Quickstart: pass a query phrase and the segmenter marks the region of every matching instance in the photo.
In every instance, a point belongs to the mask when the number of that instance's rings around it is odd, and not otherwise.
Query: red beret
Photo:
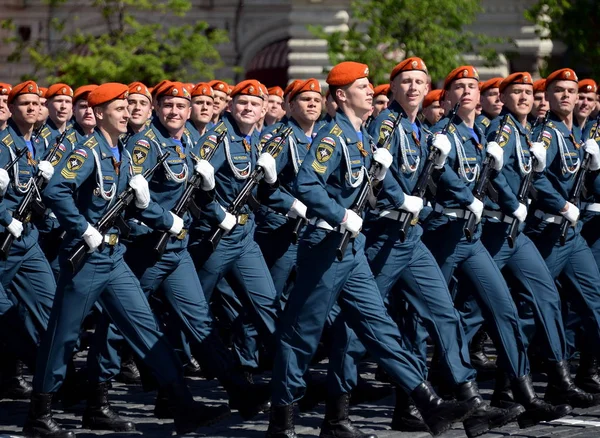
[[[499,88],[500,85],[504,78],[500,77],[497,77],[490,79],[480,84],[480,92],[482,93],[493,88]]]
[[[289,94],[289,102],[295,98],[300,94],[304,92],[312,91],[321,94],[321,88],[320,84],[318,80],[314,78],[311,78],[303,82],[298,83],[294,88]]]
[[[218,80],[213,80],[208,82],[208,85],[215,91],[219,91],[229,95],[231,94],[230,88],[228,84],[226,82]]]
[[[461,79],[469,78],[471,79],[475,79],[479,82],[479,75],[475,67],[471,66],[460,66],[449,73],[445,79],[443,87],[444,89],[448,89],[451,83],[456,80]]]
[[[499,87],[499,91],[502,92],[510,85],[515,84],[522,84],[533,85],[533,80],[530,73],[526,72],[515,72],[510,75],[501,81]]]
[[[563,68],[555,71],[550,74],[546,79],[546,89],[550,84],[552,82],[561,80],[578,82],[578,78],[575,72],[571,69],[567,68]]]
[[[39,93],[41,98],[46,98],[46,96],[48,89],[47,87],[38,87],[39,89]]]
[[[9,104],[11,104],[17,96],[25,94],[35,94],[39,96],[40,94],[38,86],[35,82],[30,80],[19,84],[13,87],[11,91],[9,92],[7,102]]]
[[[66,96],[73,97],[73,89],[69,85],[62,83],[58,83],[50,86],[43,97],[49,99],[55,96]]]
[[[179,82],[170,82],[160,87],[159,91],[155,91],[155,98],[157,99],[161,97],[177,97],[186,99],[191,101],[191,97],[189,92],[183,83]]]
[[[0,95],[8,95],[12,89],[12,87],[10,84],[6,83],[0,83]]]
[[[390,84],[383,84],[374,88],[374,97],[376,97],[380,95],[387,95],[390,91]]]
[[[326,81],[330,86],[339,87],[351,84],[359,79],[368,77],[369,73],[369,67],[365,64],[350,61],[346,61],[338,64],[332,68],[327,77]]]
[[[434,102],[439,101],[443,98],[442,97],[443,90],[439,89],[435,90],[433,90],[428,93],[425,97],[423,101],[422,108],[426,108],[434,103]]]
[[[302,82],[301,80],[297,79],[295,80],[294,80],[287,85],[284,91],[284,97],[289,96],[289,94],[293,91],[296,86]]]
[[[87,99],[88,94],[92,91],[98,87],[98,85],[92,84],[88,85],[85,85],[77,88],[74,92],[73,99],[73,103],[80,99]]]
[[[428,71],[427,68],[423,60],[417,57],[411,57],[404,60],[395,66],[390,75],[390,82],[400,73],[404,71],[424,71],[427,75]]]
[[[129,94],[130,96],[134,94],[140,94],[144,96],[150,100],[151,101],[152,100],[152,96],[150,91],[149,90],[143,83],[139,82],[133,82],[128,85],[129,89]]]
[[[533,85],[533,89],[534,93],[542,92],[546,91],[545,90],[546,79],[542,78],[535,81],[534,81]]]
[[[283,99],[284,95],[284,92],[282,88],[278,86],[276,86],[268,88],[268,92],[269,96],[277,96]]]
[[[268,96],[268,90],[266,86],[260,82],[259,81],[259,86],[262,92],[264,97]]]
[[[255,96],[264,99],[264,94],[261,88],[261,85],[259,81],[253,79],[249,79],[241,82],[236,85],[233,89],[230,95],[232,98],[237,95],[246,95]]]
[[[193,89],[191,93],[191,97],[202,96],[207,96],[213,98],[214,98],[213,91],[213,90],[209,85],[208,83],[199,82]]]
[[[596,93],[598,88],[596,82],[592,79],[585,79],[578,82],[579,91],[581,93],[593,92]]]
[[[127,99],[129,87],[127,85],[119,83],[106,83],[99,86],[90,92],[87,98],[88,103],[90,107],[98,106],[116,99]]]
[[[158,92],[162,91],[162,88],[167,87],[170,83],[171,85],[171,81],[167,79],[164,79],[158,83],[152,88],[151,95],[155,98]]]
[[[184,83],[184,88],[186,88],[191,95],[191,92],[195,86],[195,84],[191,83]]]

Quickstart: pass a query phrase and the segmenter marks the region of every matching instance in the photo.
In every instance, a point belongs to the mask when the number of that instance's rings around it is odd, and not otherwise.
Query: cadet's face
[[[389,101],[388,97],[385,95],[380,95],[375,98],[374,103],[374,107],[373,116],[374,118],[378,116],[380,112],[387,108]]]
[[[83,99],[79,99],[74,106],[74,116],[76,121],[82,128],[87,129],[93,129],[96,125],[96,119],[93,111],[91,107],[89,107],[87,100]]]
[[[40,123],[45,122],[48,117],[49,112],[47,107],[46,104],[47,99],[45,98],[40,97],[40,106],[39,115],[36,122]]]
[[[213,115],[214,111],[214,105],[213,98],[206,96],[196,96],[192,98],[192,108],[191,117],[192,121],[200,123],[205,124],[209,123]]]
[[[116,99],[107,104],[96,108],[96,116],[98,125],[112,135],[116,135],[126,133],[129,116],[128,103],[126,99]]]
[[[545,92],[538,92],[534,94],[534,98],[532,108],[531,115],[535,118],[545,117],[546,112],[549,110],[549,104],[546,99]]]
[[[518,84],[510,85],[505,89],[501,95],[501,99],[503,103],[510,112],[518,116],[525,116],[530,113],[533,103],[533,89],[532,85]]]
[[[157,111],[157,115],[160,121],[169,132],[175,132],[181,130],[184,126],[186,122],[190,117],[191,113],[191,104],[189,100],[179,97],[167,96],[161,98],[159,104]]]
[[[444,110],[439,101],[434,102],[422,111],[424,115],[428,122],[432,125],[436,124],[443,116]]]
[[[573,81],[561,81],[552,82],[546,92],[546,97],[549,103],[549,106],[551,110],[560,115],[565,116],[573,112],[575,104],[578,98],[577,93],[578,84]]]
[[[228,101],[228,97],[226,93],[218,90],[214,90],[213,92],[214,96],[214,114],[217,115],[221,115],[227,105]]]
[[[135,93],[136,94],[130,94],[128,98],[128,109],[130,116],[129,123],[134,126],[138,127],[144,125],[149,118],[151,114],[152,109],[150,100],[146,97],[144,95]]]
[[[69,120],[72,114],[72,97],[68,96],[54,96],[45,103],[48,108],[49,117],[57,124],[62,124]]]
[[[260,120],[263,107],[263,99],[257,96],[243,95],[236,95],[231,102],[231,113],[238,124],[248,127],[252,126]]]
[[[579,93],[577,102],[574,109],[575,113],[578,117],[587,118],[595,108],[597,100],[597,95],[593,92],[588,92],[586,93]]]
[[[472,78],[466,78],[464,79],[457,79],[451,83],[450,88],[446,94],[448,100],[449,100],[452,108],[457,102],[461,101],[461,110],[466,111],[473,111],[479,102],[480,94],[477,80]]]
[[[334,117],[337,111],[338,107],[338,106],[334,99],[329,95],[326,100],[325,104],[327,113],[330,117]]]
[[[312,91],[309,91],[298,94],[294,100],[290,102],[291,114],[294,119],[300,122],[316,122],[320,116],[322,105],[322,97],[320,93]]]
[[[357,116],[362,117],[372,110],[373,98],[374,91],[370,87],[368,78],[362,78],[358,79],[345,89],[337,89],[337,97],[340,102],[344,102],[347,106],[353,109]]]
[[[285,115],[285,111],[283,107],[283,99],[276,95],[270,95],[268,98],[267,112],[269,116],[277,120],[281,119]]]
[[[391,83],[391,89],[395,100],[405,109],[414,109],[418,108],[429,90],[426,73],[422,71],[406,71],[397,75]]]
[[[5,122],[10,118],[11,114],[8,108],[7,102],[8,98],[8,95],[1,95],[0,98],[0,122]]]
[[[492,88],[487,90],[482,94],[481,93],[480,102],[482,106],[482,110],[487,114],[493,117],[499,116],[503,106],[502,100],[501,102],[500,97],[499,88]]]
[[[38,94],[26,94],[17,96],[9,106],[9,109],[12,114],[13,119],[17,125],[34,125],[39,114],[40,98]]]

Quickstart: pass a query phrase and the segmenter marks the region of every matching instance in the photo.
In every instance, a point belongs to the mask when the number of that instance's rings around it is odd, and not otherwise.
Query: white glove
[[[18,239],[21,235],[23,231],[23,226],[22,222],[18,220],[13,218],[10,224],[6,227],[9,233],[13,235],[14,237]]]
[[[567,210],[563,212],[561,210],[560,214],[574,226],[576,225],[578,219],[580,214],[580,210],[573,204],[569,202],[567,202]]]
[[[451,144],[447,136],[442,134],[436,134],[432,142],[432,146],[438,150],[439,152],[435,161],[435,168],[439,169],[443,167],[445,163],[447,157],[451,150]]]
[[[390,152],[385,148],[378,148],[373,154],[373,160],[381,165],[374,176],[375,179],[379,181],[383,181],[387,172],[393,161],[393,158]]]
[[[201,186],[202,191],[208,191],[213,190],[215,186],[214,169],[212,165],[206,160],[202,159],[198,160],[194,167],[195,172],[201,175],[202,179]]]
[[[180,234],[180,233],[183,228],[184,223],[182,218],[175,214],[171,212],[170,213],[173,219],[173,223],[171,228],[169,229],[169,233],[176,236]]]
[[[219,225],[220,229],[221,228],[227,232],[231,231],[237,223],[237,218],[229,212],[225,211],[225,217],[221,223]]]
[[[7,189],[10,182],[10,178],[7,171],[3,168],[0,168],[0,195],[4,195],[5,194]]]
[[[486,153],[493,158],[492,168],[497,171],[501,170],[503,166],[503,149],[495,142],[493,141],[488,143],[486,149]]]
[[[54,173],[54,168],[50,162],[48,161],[43,160],[38,163],[38,169],[41,173],[42,177],[47,181],[49,181],[52,177]]]
[[[302,202],[297,199],[295,199],[292,205],[288,214],[289,217],[294,218],[298,217],[298,216],[303,218],[306,219],[307,208]]]
[[[148,207],[150,200],[150,194],[147,180],[140,174],[139,174],[132,177],[129,181],[129,186],[134,190],[135,194],[135,204],[137,208],[144,209]]]
[[[264,171],[264,175],[265,181],[269,184],[273,184],[276,182],[277,178],[276,164],[275,160],[271,154],[265,152],[260,155],[257,161],[257,165],[261,167]]]
[[[483,212],[484,204],[478,198],[474,198],[473,202],[467,206],[467,209],[473,213],[476,217],[476,223],[478,223],[481,221],[481,217]]]
[[[514,216],[520,223],[524,222],[527,216],[527,207],[523,204],[519,204],[519,207],[513,212],[512,216]]]
[[[346,213],[345,218],[340,225],[340,230],[343,234],[346,230],[351,233],[352,237],[357,237],[359,234],[363,223],[363,219],[356,213],[352,210],[346,209]]]
[[[584,142],[583,148],[591,157],[589,170],[593,171],[600,170],[600,149],[597,143],[594,139],[589,139]]]
[[[408,195],[405,194],[405,198],[404,202],[400,207],[401,209],[413,214],[414,217],[418,216],[424,205],[423,199],[419,197]]]
[[[88,224],[88,226],[82,237],[89,248],[88,253],[92,253],[101,245],[103,241],[103,237],[92,225]]]
[[[543,171],[546,166],[546,148],[542,142],[533,142],[530,148],[530,152],[537,161],[535,166],[533,167],[533,171],[538,173]]]

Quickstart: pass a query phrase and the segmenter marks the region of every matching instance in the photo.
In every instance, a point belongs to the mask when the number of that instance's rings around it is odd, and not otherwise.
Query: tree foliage
[[[186,82],[213,79],[215,69],[223,65],[219,52],[215,46],[227,40],[226,32],[209,28],[206,22],[171,26],[163,24],[169,16],[181,21],[191,6],[190,0],[92,0],[91,8],[97,12],[102,21],[101,33],[82,28],[78,25],[68,27],[65,20],[54,19],[51,24],[53,31],[59,34],[58,43],[40,40],[24,42],[13,36],[10,41],[16,45],[8,61],[19,61],[24,53],[29,57],[33,70],[28,77],[43,78],[49,83],[64,82],[76,87],[80,85],[92,83],[117,82],[127,83],[138,80],[150,85],[154,84],[165,78]],[[140,17],[148,13],[161,15],[160,23],[142,24]],[[67,7],[78,0],[47,0],[53,8]],[[11,27],[11,22],[5,22],[3,27]],[[72,33],[67,28],[76,28]]]
[[[541,73],[544,75],[557,68],[565,67],[565,63],[577,69],[580,74],[589,74],[596,78],[600,78],[600,26],[600,2],[593,0],[540,0],[526,12],[526,18],[537,25],[537,34],[544,39],[559,40],[567,46],[567,52],[564,60],[548,60],[547,71]]]
[[[373,83],[384,83],[389,81],[389,73],[398,62],[410,56],[418,56],[425,61],[434,82],[443,79],[447,73],[464,62],[463,55],[467,53],[480,55],[486,65],[492,65],[498,61],[498,54],[490,45],[501,41],[465,30],[465,27],[472,23],[478,13],[482,11],[480,0],[351,0],[351,21],[348,32],[335,32],[328,34],[321,28],[312,28],[316,34],[327,40],[330,59],[333,65],[346,59],[369,64]]]

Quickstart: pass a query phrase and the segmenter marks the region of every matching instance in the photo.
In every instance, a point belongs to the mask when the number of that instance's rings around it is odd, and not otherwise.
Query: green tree
[[[347,32],[326,33],[320,28],[311,28],[315,33],[328,41],[329,60],[334,64],[347,59],[368,64],[370,68],[372,81],[377,84],[389,81],[389,73],[398,62],[410,56],[418,56],[424,60],[434,83],[441,80],[454,68],[464,63],[463,54],[470,53],[482,56],[486,65],[494,65],[498,59],[497,53],[490,45],[501,41],[465,30],[465,27],[473,22],[477,14],[482,11],[480,0],[352,0],[350,9],[351,23]]]
[[[557,68],[566,67],[565,62],[576,69],[581,74],[588,74],[596,78],[600,78],[600,26],[600,2],[593,0],[540,0],[525,13],[526,18],[537,25],[536,33],[542,38],[562,41],[567,47],[566,57],[562,59],[547,59],[547,64],[541,73],[545,75]]]
[[[28,55],[32,65],[32,72],[27,77],[41,78],[49,83],[64,82],[74,87],[91,83],[118,82],[127,83],[138,80],[151,86],[164,78],[186,82],[213,79],[215,69],[223,65],[220,55],[215,46],[228,40],[225,31],[210,29],[206,22],[169,26],[162,24],[169,15],[181,21],[191,6],[190,0],[92,0],[91,7],[103,21],[105,30],[101,33],[92,33],[75,25],[76,32],[68,33],[65,21],[54,19],[50,24],[54,32],[58,33],[58,44],[40,40],[24,42],[13,36],[9,42],[15,43],[15,49],[9,58],[9,62],[19,61],[24,53]],[[140,13],[161,14],[161,23],[141,24]],[[46,0],[51,8],[69,7],[73,0]],[[11,28],[12,23],[8,20],[2,26]]]

